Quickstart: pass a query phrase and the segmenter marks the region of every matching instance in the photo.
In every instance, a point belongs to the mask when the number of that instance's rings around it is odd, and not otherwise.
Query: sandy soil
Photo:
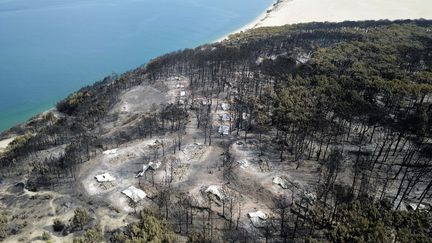
[[[222,103],[230,103],[227,93],[221,93],[218,99],[213,98],[211,103],[212,129],[212,142],[210,146],[204,138],[203,124],[199,129],[196,114],[193,110],[187,109],[189,116],[182,138],[181,149],[174,152],[176,133],[157,134],[123,143],[100,154],[82,165],[78,174],[80,196],[77,198],[53,192],[31,192],[17,188],[18,181],[4,181],[0,190],[0,209],[10,208],[12,204],[18,209],[9,214],[22,229],[20,233],[10,237],[8,242],[26,241],[40,242],[43,231],[51,233],[54,243],[72,239],[75,235],[71,234],[64,238],[59,234],[52,231],[53,219],[59,218],[66,222],[72,217],[74,208],[85,205],[96,221],[106,232],[126,225],[134,220],[133,212],[144,208],[157,207],[158,195],[167,189],[186,192],[195,207],[195,226],[198,231],[209,213],[202,208],[209,207],[211,212],[228,217],[223,205],[233,202],[232,219],[239,219],[240,226],[257,235],[257,242],[261,242],[263,235],[252,224],[248,214],[260,210],[270,217],[277,215],[274,200],[282,196],[292,203],[301,199],[312,199],[319,192],[318,181],[320,164],[316,161],[304,159],[301,163],[289,160],[280,161],[278,149],[272,141],[275,134],[271,132],[262,138],[263,154],[260,153],[260,144],[258,134],[248,133],[246,142],[244,132],[231,127],[233,133],[222,136],[217,133],[220,125],[230,126],[229,120],[222,120],[223,115],[229,115],[233,110],[222,110]],[[202,102],[205,97],[188,92],[189,80],[185,77],[172,77],[162,81],[162,86],[138,86],[126,91],[111,113],[124,120],[133,115],[136,109],[141,109],[139,114],[147,114],[152,106],[146,102],[146,97],[156,97],[161,92],[160,99],[152,99],[159,105],[182,100],[187,104]],[[130,186],[134,186],[145,191],[148,196],[135,205],[121,192]],[[135,177],[149,161],[160,162],[160,166],[152,172],[146,172],[143,177]],[[233,163],[232,169],[224,174],[223,155],[227,148]],[[117,180],[107,183],[100,183],[95,180],[95,175],[108,173]],[[42,159],[43,153],[58,154],[64,150],[64,146],[58,146],[35,155]],[[205,191],[211,186],[216,187],[222,194],[223,200]],[[110,131],[127,130],[126,125],[114,121]],[[227,220],[222,217],[215,217],[215,227],[226,227]],[[274,177],[283,177],[287,183],[285,189],[273,182]],[[350,173],[342,172],[337,181],[351,182]],[[165,150],[155,149],[156,141],[164,141]],[[171,203],[178,203],[178,194],[171,197]],[[170,214],[178,213],[177,208],[173,207]],[[30,220],[37,219],[37,223],[29,225]]]
[[[428,0],[365,0],[361,1],[353,0],[280,0],[273,5],[250,23],[234,32],[238,32],[253,28],[268,26],[278,26],[290,24],[313,22],[339,22],[347,20],[357,21],[364,20],[374,20],[387,19],[391,20],[404,19],[417,19],[421,18],[428,19],[432,19],[432,1]]]
[[[152,151],[150,146],[155,144],[156,140],[162,141],[166,141],[167,151],[172,145],[172,138],[170,134],[162,137],[156,136],[126,143],[115,149],[114,154],[102,154],[85,163],[81,169],[80,180],[87,195],[107,202],[122,213],[129,213],[134,211],[130,204],[128,199],[121,192],[128,187],[132,185],[142,189],[147,193],[151,193],[154,188],[149,188],[145,178],[151,176],[147,173],[143,178],[136,178],[136,176],[142,169],[144,164],[154,160]],[[122,94],[120,101],[113,109],[110,114],[118,115],[118,120],[123,122],[117,121],[107,126],[110,130],[109,135],[116,131],[126,129],[129,124],[123,125],[124,121],[128,119],[134,114],[145,114],[150,113],[153,106],[157,107],[169,103],[173,103],[180,98],[180,92],[185,91],[189,81],[183,77],[173,77],[166,80],[162,80],[156,85],[137,86],[130,89]],[[161,159],[162,165],[154,174],[155,185],[164,184],[166,173],[165,168],[169,168],[168,161],[188,161],[187,155],[195,153],[190,149],[187,154],[181,153]],[[95,179],[95,175],[108,173],[117,180],[107,183],[98,183]],[[151,201],[147,199],[140,202],[137,206],[138,208],[150,206]],[[186,137],[184,143],[184,149],[188,148],[188,145],[193,145],[192,138]]]

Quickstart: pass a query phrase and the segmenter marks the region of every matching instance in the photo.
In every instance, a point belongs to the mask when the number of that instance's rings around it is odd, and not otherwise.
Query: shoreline
[[[263,22],[266,18],[268,18],[270,13],[276,9],[279,5],[293,0],[276,0],[254,19],[250,22],[243,26],[233,31],[228,33],[228,34],[213,41],[213,43],[220,42],[227,39],[230,35],[244,31],[255,28],[259,27],[258,25]]]
[[[332,22],[355,21],[378,20],[382,20],[386,19],[391,21],[405,19],[432,19],[432,1],[428,0],[363,0],[365,1],[345,0],[277,0],[271,6],[249,23],[238,29],[218,39],[213,42],[219,42],[227,39],[230,35],[251,29],[260,27],[279,26],[302,23],[319,22]]]

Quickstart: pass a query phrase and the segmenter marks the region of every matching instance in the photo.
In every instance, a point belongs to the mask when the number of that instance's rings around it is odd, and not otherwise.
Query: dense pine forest
[[[406,20],[303,24],[255,29],[233,35],[221,42],[175,52],[154,59],[144,66],[120,75],[112,75],[72,94],[57,104],[55,108],[3,133],[2,138],[17,137],[0,156],[1,182],[3,186],[1,199],[0,236],[6,240],[15,235],[24,235],[29,223],[47,216],[33,217],[35,211],[21,211],[26,207],[35,207],[49,201],[55,209],[47,221],[54,230],[44,231],[41,239],[68,237],[75,242],[379,242],[432,242],[432,43],[432,20]],[[147,193],[147,198],[138,203],[130,199],[125,210],[117,204],[120,193],[113,199],[108,196],[119,188],[133,184]],[[102,192],[95,193],[88,186],[96,173],[103,170],[128,179],[127,184],[103,184]],[[115,164],[107,161],[107,154],[135,146],[144,152],[132,156],[131,150]],[[109,219],[100,216],[102,208],[124,216],[123,223],[114,229],[108,227]],[[264,211],[257,224],[251,211]],[[214,190],[197,188],[206,185],[217,185],[221,193]],[[149,164],[142,172],[143,177],[134,177],[143,164]],[[161,164],[149,169],[152,162]],[[66,201],[74,206],[62,207]],[[100,169],[101,162],[110,165]]]

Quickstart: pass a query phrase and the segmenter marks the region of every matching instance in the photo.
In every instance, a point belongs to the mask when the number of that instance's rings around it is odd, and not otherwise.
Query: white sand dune
[[[278,26],[290,24],[313,22],[341,22],[347,20],[355,21],[360,20],[374,20],[387,19],[391,20],[404,19],[417,19],[421,18],[428,19],[432,19],[432,0],[280,0],[252,22],[235,32],[243,31],[247,29],[268,26]]]

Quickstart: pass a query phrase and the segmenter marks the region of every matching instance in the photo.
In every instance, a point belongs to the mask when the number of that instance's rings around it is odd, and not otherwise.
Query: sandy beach
[[[253,21],[235,32],[234,33],[253,28],[268,26],[278,26],[290,24],[313,22],[341,22],[347,20],[355,21],[360,20],[374,20],[387,19],[391,20],[404,19],[417,19],[421,18],[428,19],[432,19],[432,0],[337,0],[278,0],[275,4],[265,11]]]
[[[0,152],[4,151],[4,149],[6,149],[9,144],[16,138],[14,137],[11,138],[2,140],[0,140]]]

